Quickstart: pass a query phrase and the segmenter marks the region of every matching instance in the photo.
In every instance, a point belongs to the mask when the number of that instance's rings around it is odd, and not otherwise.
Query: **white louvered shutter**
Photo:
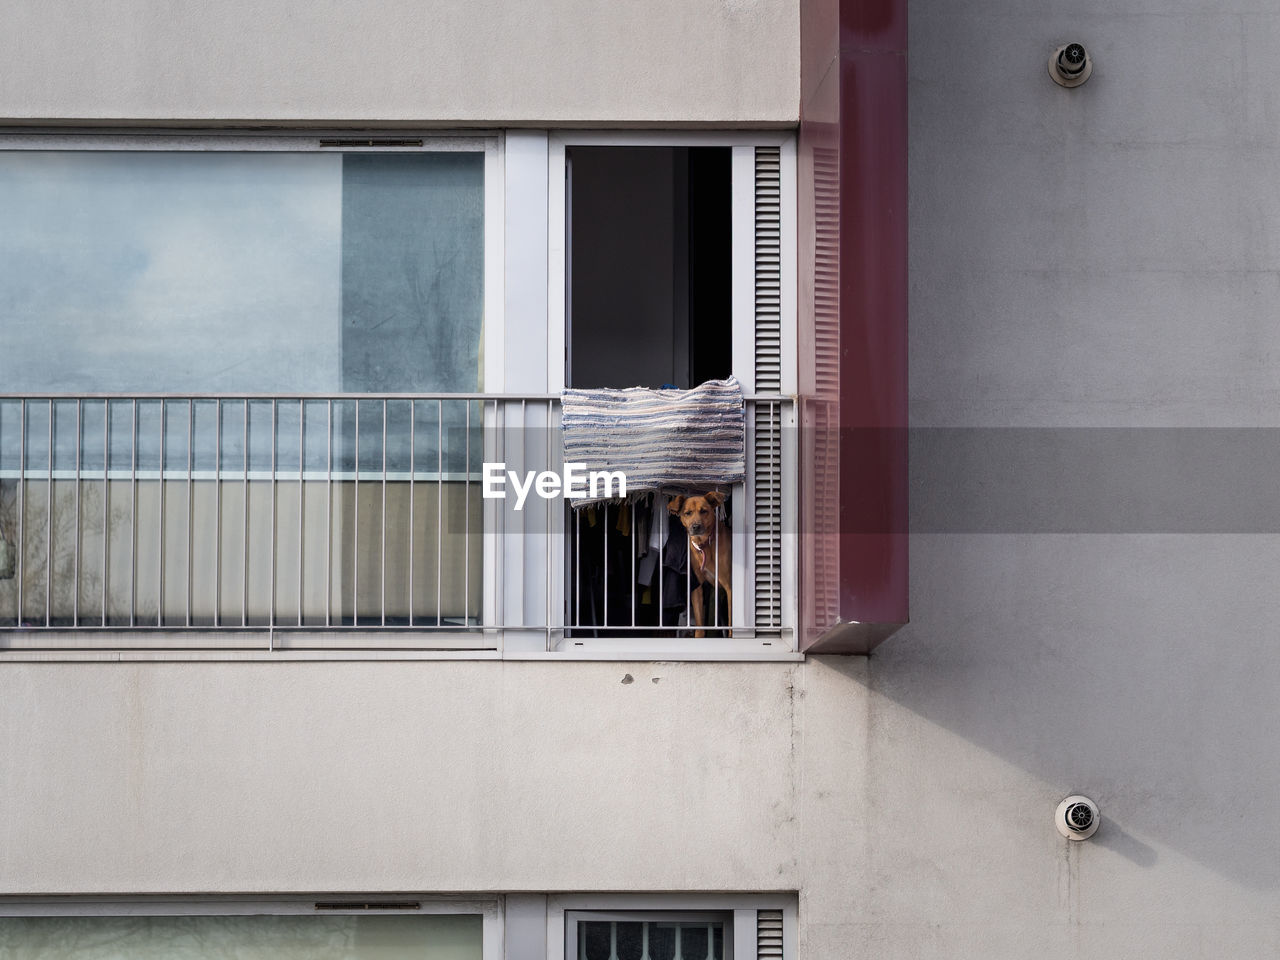
[[[783,912],[779,910],[758,910],[757,915],[757,933],[756,954],[757,960],[783,960]]]
[[[781,150],[776,146],[755,148],[754,273],[755,394],[762,396],[782,394],[782,243]],[[757,403],[754,411],[751,452],[754,478],[754,534],[753,551],[755,627],[766,631],[782,626],[782,469],[781,404]]]

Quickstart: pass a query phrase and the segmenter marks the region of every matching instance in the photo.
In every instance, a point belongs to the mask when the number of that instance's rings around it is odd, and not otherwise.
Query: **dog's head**
[[[691,536],[697,538],[709,537],[716,529],[716,509],[726,501],[724,495],[715,491],[706,494],[686,497],[678,496],[672,498],[668,507],[669,511],[678,518]]]

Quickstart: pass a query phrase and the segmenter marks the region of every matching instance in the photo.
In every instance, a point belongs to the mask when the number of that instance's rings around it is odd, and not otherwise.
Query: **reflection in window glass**
[[[0,918],[0,956],[8,960],[207,960],[212,957],[240,960],[368,960],[482,960],[482,916],[476,915],[353,916],[306,916],[63,917]]]
[[[386,154],[223,152],[0,151],[0,327],[6,332],[0,371],[7,392],[208,393],[469,392],[480,388],[480,340],[483,318],[483,240],[484,158],[481,152],[417,152]]]

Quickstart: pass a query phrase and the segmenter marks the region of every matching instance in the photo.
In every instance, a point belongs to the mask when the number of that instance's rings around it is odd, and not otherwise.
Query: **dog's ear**
[[[725,495],[717,491],[711,491],[706,494],[704,498],[711,507],[720,507],[725,501]]]
[[[686,499],[684,496],[675,496],[670,499],[668,506],[669,512],[673,515],[678,515]]]

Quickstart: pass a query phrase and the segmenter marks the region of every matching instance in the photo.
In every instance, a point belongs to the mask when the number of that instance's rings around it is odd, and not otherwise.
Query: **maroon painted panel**
[[[907,48],[907,3],[903,0],[840,0],[839,11],[840,47],[842,51],[869,51],[892,52],[905,56]]]
[[[907,620],[907,426],[906,0],[868,0],[839,3],[837,61],[831,62],[833,0],[801,0],[803,100],[799,149],[799,336],[801,409],[801,648],[814,652],[865,652]]]
[[[840,371],[841,620],[883,624],[905,622],[907,618],[907,388],[906,63],[900,52],[843,51],[841,63]]]

